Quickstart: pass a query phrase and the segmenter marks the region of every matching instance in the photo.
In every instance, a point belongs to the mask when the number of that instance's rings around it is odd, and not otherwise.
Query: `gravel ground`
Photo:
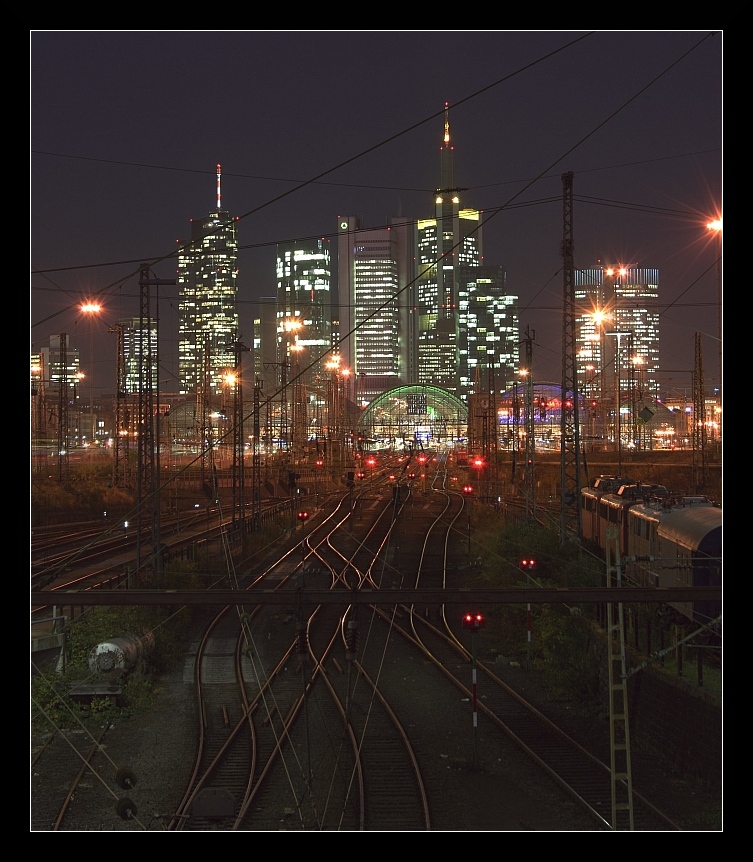
[[[162,831],[181,801],[180,794],[189,779],[193,761],[192,740],[198,725],[192,691],[192,658],[189,650],[182,664],[157,682],[151,704],[138,715],[115,724],[108,733],[103,752],[96,761],[103,788],[96,801],[87,800],[85,811],[73,800],[64,831]],[[434,831],[595,831],[592,822],[537,768],[513,747],[492,749],[481,739],[482,754],[475,764],[469,757],[467,703],[460,709],[443,709],[442,718],[433,729],[431,743],[425,745],[427,778],[434,788],[442,787],[432,806]],[[655,758],[632,746],[633,787],[653,799],[684,829],[690,831],[717,831],[708,827],[697,830],[695,824],[702,821],[709,811],[719,809],[719,795],[698,783],[673,777]],[[595,753],[609,751],[608,722],[580,717],[575,704],[550,699],[535,671],[503,666],[498,669],[499,674],[551,718],[562,722],[574,737]],[[116,799],[127,795],[138,809],[133,820],[121,820],[116,811]],[[136,777],[136,785],[126,793],[113,781],[117,768],[128,768]],[[426,701],[416,705],[413,694],[404,709],[417,708],[423,713],[437,708]],[[33,813],[35,793],[44,793],[44,785],[32,782],[31,807]],[[286,828],[281,804],[281,831]]]

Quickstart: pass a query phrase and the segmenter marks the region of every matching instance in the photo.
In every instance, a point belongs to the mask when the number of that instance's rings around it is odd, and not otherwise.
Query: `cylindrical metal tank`
[[[114,671],[129,671],[136,665],[137,661],[154,647],[154,637],[150,632],[139,637],[133,634],[127,634],[121,637],[112,638],[108,641],[97,644],[90,652],[88,662],[89,668],[92,673],[110,673]]]

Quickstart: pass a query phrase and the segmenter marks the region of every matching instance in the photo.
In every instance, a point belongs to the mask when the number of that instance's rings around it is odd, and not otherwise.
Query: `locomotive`
[[[581,521],[583,538],[614,564],[621,565],[627,582],[653,587],[710,586],[722,587],[722,508],[705,496],[670,491],[663,485],[642,483],[625,477],[601,476],[581,492]],[[720,632],[721,602],[714,601],[674,602],[670,606],[680,619],[711,627]]]

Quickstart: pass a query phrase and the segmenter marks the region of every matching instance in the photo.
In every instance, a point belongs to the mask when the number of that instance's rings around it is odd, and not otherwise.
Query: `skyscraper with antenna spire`
[[[184,394],[195,392],[208,381],[210,392],[220,394],[226,373],[235,367],[235,346],[239,338],[236,300],[238,271],[237,256],[236,219],[223,209],[221,190],[221,164],[216,164],[216,208],[205,217],[190,220],[192,237],[187,241],[178,241],[179,331],[179,365],[180,391]]]
[[[434,217],[427,219],[419,219],[417,225],[417,275],[414,292],[414,329],[416,365],[414,371],[416,382],[440,386],[454,392],[459,390],[460,354],[461,337],[459,306],[460,271],[462,267],[479,266],[482,261],[481,211],[460,206],[460,189],[454,183],[454,149],[450,136],[449,104],[445,102],[443,139],[440,151],[440,184],[434,195]]]
[[[512,381],[518,360],[519,325],[516,296],[508,295],[503,267],[482,267],[481,211],[460,206],[460,190],[454,180],[454,149],[450,134],[449,105],[445,102],[443,135],[440,151],[440,182],[434,196],[434,217],[425,219],[393,218],[388,225],[367,229],[358,216],[338,217],[339,353],[355,376],[356,401],[362,408],[384,391],[399,385],[418,383],[443,387],[465,400],[482,385],[488,389],[490,376],[499,381]]]

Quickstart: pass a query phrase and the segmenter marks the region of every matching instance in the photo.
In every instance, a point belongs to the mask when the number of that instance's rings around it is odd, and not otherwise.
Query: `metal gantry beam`
[[[638,587],[544,588],[522,587],[514,589],[420,589],[342,590],[193,590],[31,590],[32,607],[69,606],[133,606],[188,605],[295,605],[301,601],[331,605],[366,604],[392,605],[397,604],[447,604],[468,606],[502,604],[562,604],[571,605],[616,602],[635,604],[652,604],[694,601],[721,601],[722,587],[653,588]]]

